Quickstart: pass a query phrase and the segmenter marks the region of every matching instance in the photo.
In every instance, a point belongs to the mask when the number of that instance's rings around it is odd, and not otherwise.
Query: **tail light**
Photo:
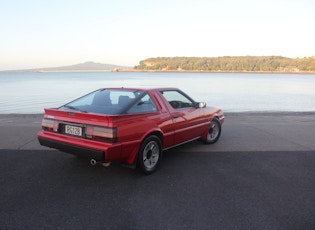
[[[117,142],[117,128],[105,127],[89,125],[83,127],[79,129],[81,129],[85,130],[85,135],[78,135],[78,137],[89,139],[97,141],[107,142],[112,143]],[[66,126],[64,122],[58,121],[51,119],[44,118],[42,121],[42,129],[46,131],[55,132],[59,132],[63,134],[67,134],[64,129],[65,125]]]
[[[110,142],[112,143],[117,141],[117,128],[105,127],[94,126],[88,125],[85,130],[86,138],[91,139],[98,141]]]
[[[54,120],[44,118],[42,121],[42,129],[48,131],[54,132],[58,132],[59,126],[59,122]]]

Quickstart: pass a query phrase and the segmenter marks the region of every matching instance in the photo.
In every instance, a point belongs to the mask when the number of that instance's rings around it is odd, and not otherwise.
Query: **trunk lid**
[[[45,109],[45,111],[44,118],[62,121],[71,123],[86,124],[94,125],[99,126],[103,126],[112,127],[112,116],[103,115],[99,114],[88,113],[73,111],[67,111],[56,109]]]

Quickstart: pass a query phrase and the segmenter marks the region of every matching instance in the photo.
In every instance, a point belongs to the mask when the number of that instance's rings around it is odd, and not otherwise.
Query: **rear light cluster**
[[[59,126],[59,122],[55,120],[47,119],[44,118],[42,121],[42,129],[46,131],[57,132],[58,132]]]
[[[80,129],[82,129],[82,136],[76,136],[97,141],[107,142],[114,143],[112,142],[117,142],[117,130],[116,128],[88,125],[84,126],[78,125],[80,126],[76,126],[76,124],[70,124]],[[56,120],[48,119],[44,118],[42,121],[42,128],[43,130],[52,132],[67,134],[64,127],[67,125],[65,123]],[[77,135],[72,135],[75,136]]]
[[[110,142],[116,142],[117,140],[117,130],[116,128],[104,127],[95,126],[88,125],[85,129],[85,134],[86,138],[95,140],[99,141]]]

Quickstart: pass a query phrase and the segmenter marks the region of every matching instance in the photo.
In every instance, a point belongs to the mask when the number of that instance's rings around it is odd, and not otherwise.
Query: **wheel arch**
[[[145,139],[152,135],[157,136],[159,139],[161,143],[161,148],[163,152],[163,132],[161,130],[155,129],[156,130],[151,130],[143,135],[139,142],[137,147],[131,154],[125,162],[127,165],[131,165],[136,166],[137,162],[138,153],[141,145]]]
[[[209,124],[208,125],[210,126],[212,121],[215,119],[217,119],[220,123],[221,125],[220,119],[218,114],[216,114],[212,117],[211,118],[209,121]],[[208,127],[204,132],[201,138],[202,140],[206,139],[208,131]]]
[[[162,156],[163,149],[162,142],[162,136],[161,132],[155,131],[147,134],[142,140],[139,148],[135,157],[135,161],[134,163],[135,167],[141,170],[144,174],[148,175],[154,172],[157,168],[160,162],[160,160]],[[160,149],[156,152],[157,151],[152,151],[151,146],[156,146]],[[151,162],[151,156],[153,160]],[[146,147],[150,146],[149,148]]]
[[[219,117],[218,116],[214,116],[210,123],[210,124],[209,128],[205,134],[202,138],[202,141],[206,144],[212,144],[216,143],[219,138],[220,138],[221,132],[221,128],[222,124]],[[213,139],[212,135],[214,131],[215,136]],[[209,134],[211,139],[209,140],[208,141],[208,136]],[[211,130],[211,135],[210,133],[208,134],[209,130]],[[214,124],[215,122],[216,124],[216,125]],[[214,125],[211,125],[212,124]]]
[[[162,132],[158,130],[153,130],[155,131],[152,131],[146,134],[142,139],[141,143],[147,138],[152,135],[154,135],[158,137],[160,139],[161,143],[161,147],[163,147],[163,134]]]

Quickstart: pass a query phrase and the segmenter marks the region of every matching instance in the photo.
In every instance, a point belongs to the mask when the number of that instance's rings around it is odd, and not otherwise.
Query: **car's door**
[[[172,119],[173,119],[175,136],[174,137],[175,144],[177,144],[191,140],[201,136],[204,127],[207,122],[203,115],[203,108],[196,107],[196,103],[190,98],[182,92],[178,90],[165,90],[160,92],[169,104],[169,109]]]

